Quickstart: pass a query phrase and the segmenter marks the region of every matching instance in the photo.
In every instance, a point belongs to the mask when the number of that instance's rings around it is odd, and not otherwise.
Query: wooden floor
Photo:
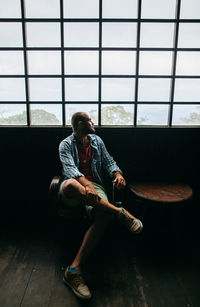
[[[197,238],[189,238],[175,244],[171,244],[166,237],[160,238],[140,236],[134,237],[125,230],[113,224],[83,267],[84,276],[92,292],[93,297],[89,303],[80,302],[74,295],[70,289],[63,284],[62,279],[65,267],[73,258],[81,240],[81,234],[84,227],[74,224],[68,227],[63,222],[56,224],[50,228],[46,226],[33,230],[27,226],[19,228],[13,227],[10,231],[6,230],[2,231],[0,247],[0,307],[30,306],[39,307],[89,306],[116,307],[200,307],[200,264]],[[72,238],[70,229],[76,229]]]

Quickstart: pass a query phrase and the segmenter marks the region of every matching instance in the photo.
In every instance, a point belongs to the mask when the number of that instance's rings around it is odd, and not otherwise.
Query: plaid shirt
[[[101,184],[102,186],[104,185],[103,181],[103,171],[106,171],[111,178],[113,176],[113,172],[117,171],[121,173],[122,172],[114,160],[109,154],[104,144],[104,143],[100,137],[94,134],[89,134],[91,142],[90,142],[92,149],[92,159],[91,166],[93,177],[95,182]],[[85,177],[79,170],[79,158],[76,144],[76,140],[73,134],[66,138],[60,143],[59,148],[59,153],[60,159],[62,163],[63,169],[63,175],[64,179],[74,178],[81,177]]]

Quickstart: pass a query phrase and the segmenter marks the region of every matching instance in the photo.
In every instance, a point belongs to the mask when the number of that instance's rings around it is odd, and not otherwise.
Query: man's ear
[[[83,124],[84,123],[80,120],[79,119],[77,126],[77,128],[82,128]]]

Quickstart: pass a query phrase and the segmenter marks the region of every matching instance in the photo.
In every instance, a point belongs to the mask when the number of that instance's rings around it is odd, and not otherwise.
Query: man
[[[126,226],[132,233],[140,233],[143,227],[142,223],[123,208],[119,208],[110,203],[104,190],[103,171],[106,171],[112,177],[117,189],[122,189],[126,186],[126,182],[119,167],[107,151],[103,142],[100,137],[94,134],[95,130],[94,125],[88,114],[81,112],[77,112],[72,117],[71,121],[73,134],[66,138],[60,143],[59,148],[60,159],[62,163],[64,180],[61,185],[59,193],[60,199],[67,205],[84,206],[89,214],[93,208],[93,222],[86,232],[83,240],[78,252],[70,266],[66,269],[63,280],[73,291],[77,297],[86,300],[91,299],[91,294],[81,275],[80,266],[97,244],[105,230],[110,220],[113,216]]]

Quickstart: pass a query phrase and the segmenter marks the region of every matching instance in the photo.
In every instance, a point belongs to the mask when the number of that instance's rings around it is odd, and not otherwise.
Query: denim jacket
[[[104,143],[100,137],[94,134],[89,134],[90,138],[90,142],[92,149],[92,157],[91,166],[93,177],[95,182],[100,184],[104,187],[103,171],[106,171],[111,178],[113,176],[113,172],[117,171],[121,173],[122,172],[114,160],[109,154],[104,144]],[[59,153],[60,159],[62,163],[63,169],[63,175],[64,179],[75,178],[79,177],[84,176],[79,170],[79,158],[76,144],[76,140],[73,134],[62,140],[59,146]]]

